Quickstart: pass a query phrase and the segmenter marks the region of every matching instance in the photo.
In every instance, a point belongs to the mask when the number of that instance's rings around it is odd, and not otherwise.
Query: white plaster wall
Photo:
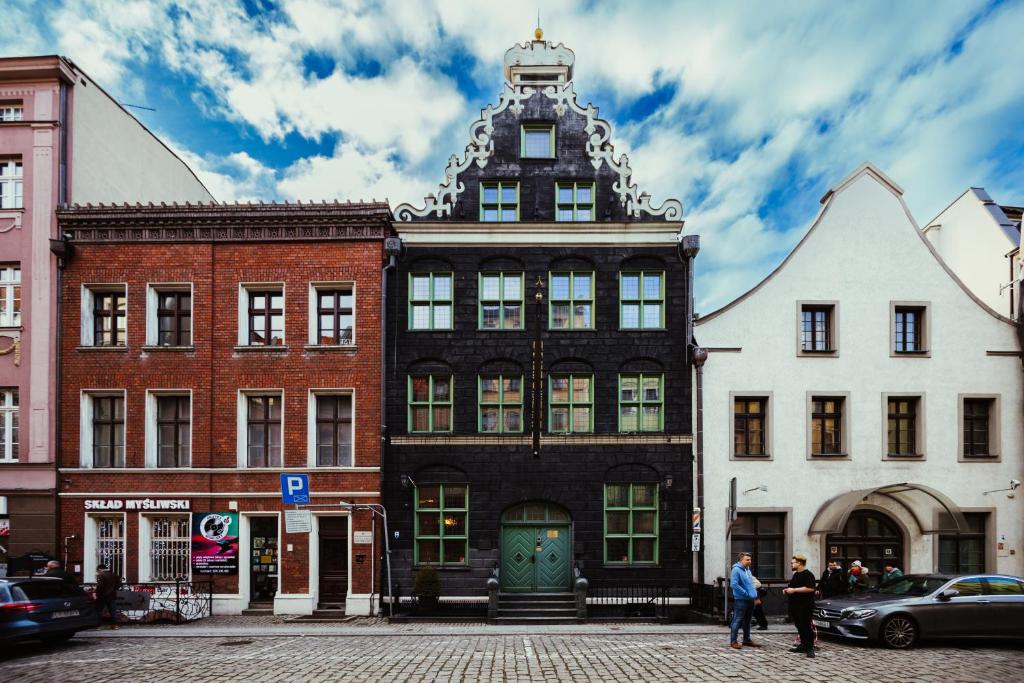
[[[830,198],[816,226],[781,270],[732,308],[698,322],[695,336],[704,347],[743,347],[741,352],[712,352],[704,371],[706,577],[710,580],[726,571],[728,548],[725,543],[729,477],[738,477],[739,508],[793,508],[787,548],[808,553],[810,569],[821,572],[825,537],[806,535],[813,517],[823,502],[846,491],[902,482],[920,483],[940,489],[964,509],[994,509],[996,534],[1005,534],[1016,555],[996,558],[992,549],[989,570],[1024,574],[1022,547],[1023,488],[1013,500],[1001,494],[982,495],[983,490],[1006,487],[1011,478],[1022,479],[1022,419],[1021,361],[1015,357],[987,357],[986,350],[1016,351],[1015,329],[980,306],[947,274],[925,243],[898,196],[872,176],[865,173]],[[958,394],[969,392],[1001,394],[1002,462],[957,462]],[[774,411],[771,460],[731,461],[730,391],[772,391]],[[921,392],[925,394],[926,458],[919,461],[883,461],[883,392]],[[849,392],[850,460],[808,461],[806,392]],[[834,358],[797,357],[797,300],[835,300],[839,302],[839,356]],[[890,300],[931,301],[931,355],[927,358],[890,357]],[[937,560],[931,537],[922,537],[905,511],[894,515],[903,526],[916,531],[905,539],[910,548],[911,571],[932,571]],[[765,483],[768,491],[741,492]],[[887,508],[885,501],[868,501]]]
[[[134,118],[123,109],[89,79],[80,74],[72,92],[71,179],[70,203],[174,201],[209,201],[213,198],[187,166]]]
[[[1016,314],[1011,311],[1009,289],[1000,293],[1000,287],[1011,281],[1010,264],[1006,254],[1017,246],[1006,234],[972,188],[967,191],[929,224],[924,233],[947,264],[968,287],[988,305],[1002,315],[1009,317]]]

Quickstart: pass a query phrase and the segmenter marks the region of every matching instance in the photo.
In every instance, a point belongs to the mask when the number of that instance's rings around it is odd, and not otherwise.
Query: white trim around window
[[[15,328],[20,327],[22,323],[21,316],[22,285],[20,263],[5,263],[0,265],[0,305],[0,327]]]
[[[287,343],[287,298],[285,282],[239,282],[238,325],[237,345],[241,347],[266,348],[284,348]],[[249,297],[251,293],[270,292],[279,292],[282,298],[281,315],[282,319],[281,338],[281,345],[265,344],[251,344],[249,337]]]
[[[84,469],[95,469],[94,452],[94,427],[93,422],[94,414],[94,402],[95,398],[116,397],[122,398],[123,403],[122,415],[123,419],[121,424],[123,453],[120,464],[113,465],[114,468],[124,468],[127,461],[127,446],[125,438],[125,433],[127,422],[127,408],[126,391],[122,389],[82,389],[80,393],[80,422],[79,445],[79,466]]]
[[[145,468],[150,469],[191,469],[193,457],[192,443],[194,440],[194,408],[193,393],[191,389],[179,388],[161,389],[147,389],[145,405]],[[162,397],[177,397],[180,396],[188,396],[190,412],[189,417],[189,466],[182,468],[158,468],[157,439],[157,398]]]
[[[357,308],[356,303],[358,294],[355,281],[329,281],[327,282],[310,282],[308,293],[308,328],[307,345],[322,348],[353,348],[357,343],[356,335],[357,325]],[[349,338],[329,344],[322,344],[318,334],[319,326],[319,312],[318,300],[320,291],[330,291],[349,288],[351,292],[352,304],[352,330]]]
[[[282,468],[286,457],[284,440],[285,428],[285,393],[283,388],[247,388],[238,390],[236,416],[236,462],[239,469],[273,470]],[[250,467],[248,463],[248,398],[255,396],[277,396],[281,402],[281,412],[280,429],[282,442],[281,447],[281,461],[282,465],[270,467]]]
[[[138,562],[138,576],[140,582],[153,582],[172,581],[176,578],[167,570],[173,568],[184,569],[183,580],[191,581],[191,513],[140,513],[138,529],[139,537]],[[171,528],[162,530],[171,532],[168,536],[158,538],[155,525],[164,519],[181,523],[181,528]],[[154,568],[163,569],[163,576],[158,577],[154,575]],[[176,552],[182,557],[176,561],[171,557]],[[154,549],[154,541],[161,543],[162,547]],[[154,558],[155,551],[160,554]]]
[[[129,320],[130,308],[127,294],[128,290],[128,283],[83,283],[81,288],[80,331],[80,345],[84,347],[117,348],[126,348],[129,326]],[[125,298],[125,338],[123,344],[106,346],[100,346],[95,343],[94,314],[95,295],[100,293],[122,293]]]
[[[19,460],[19,447],[21,432],[20,428],[19,401],[19,389],[15,387],[2,387],[0,391],[0,431],[4,435],[3,443],[0,447],[0,463],[13,463]],[[14,438],[16,429],[18,433],[18,438]]]
[[[185,346],[194,346],[195,342],[195,299],[193,282],[159,282],[157,283],[147,283],[146,290],[146,329],[145,342],[146,346],[159,346],[159,325],[158,321],[159,301],[159,294],[163,292],[189,292],[191,304],[190,310],[191,330],[192,343]]]
[[[355,465],[357,450],[356,421],[356,392],[353,387],[346,388],[321,388],[309,389],[308,393],[307,410],[307,466],[311,468],[317,468],[317,396],[351,396],[351,443],[352,461],[350,467]]]
[[[115,512],[111,513],[87,513],[85,517],[83,545],[83,581],[87,583],[95,582],[98,562],[99,548],[99,525],[105,518],[120,522],[121,535],[120,539],[121,551],[121,560],[120,575],[124,579],[127,559],[126,552],[126,541],[127,531],[126,514],[122,512]],[[111,566],[112,571],[116,568]]]

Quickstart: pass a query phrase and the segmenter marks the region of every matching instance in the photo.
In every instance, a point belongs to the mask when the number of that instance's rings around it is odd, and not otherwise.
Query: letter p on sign
[[[282,496],[284,504],[309,504],[310,498],[308,474],[282,474],[280,475]]]

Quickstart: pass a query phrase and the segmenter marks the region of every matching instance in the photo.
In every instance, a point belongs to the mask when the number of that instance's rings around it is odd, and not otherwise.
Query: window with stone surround
[[[19,101],[9,101],[5,102],[0,102],[0,122],[15,122],[24,120],[24,110],[23,103]]]
[[[149,517],[150,531],[148,558],[148,581],[173,581],[177,579],[187,580],[190,576],[191,538],[190,519],[188,515]]]
[[[21,323],[21,275],[20,264],[0,264],[0,327],[19,327]]]
[[[125,467],[125,432],[124,397],[123,393],[119,395],[93,395],[89,397],[91,404],[91,450],[93,468]]]
[[[315,413],[315,467],[351,467],[353,463],[353,401],[351,393],[318,393],[313,394]]]
[[[280,392],[275,393],[263,393],[243,394],[246,413],[246,450],[246,466],[250,468],[271,467],[282,467],[282,408],[283,398]]]
[[[0,159],[0,209],[18,209],[23,208],[23,165],[21,161],[16,159]]]
[[[19,392],[17,388],[5,387],[0,389],[0,462],[17,462],[19,455]]]

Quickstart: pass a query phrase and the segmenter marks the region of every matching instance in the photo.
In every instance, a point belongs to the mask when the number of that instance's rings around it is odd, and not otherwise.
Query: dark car
[[[999,575],[968,575],[912,574],[897,578],[867,592],[816,602],[813,618],[819,634],[841,636],[846,638],[877,641],[891,648],[909,648],[922,638],[1024,638],[1024,578]]]
[[[79,586],[63,579],[42,577],[0,579],[0,643],[6,644],[23,639],[40,639],[47,642],[58,642],[69,639],[78,631],[94,628],[98,623],[98,617],[94,602]]]

